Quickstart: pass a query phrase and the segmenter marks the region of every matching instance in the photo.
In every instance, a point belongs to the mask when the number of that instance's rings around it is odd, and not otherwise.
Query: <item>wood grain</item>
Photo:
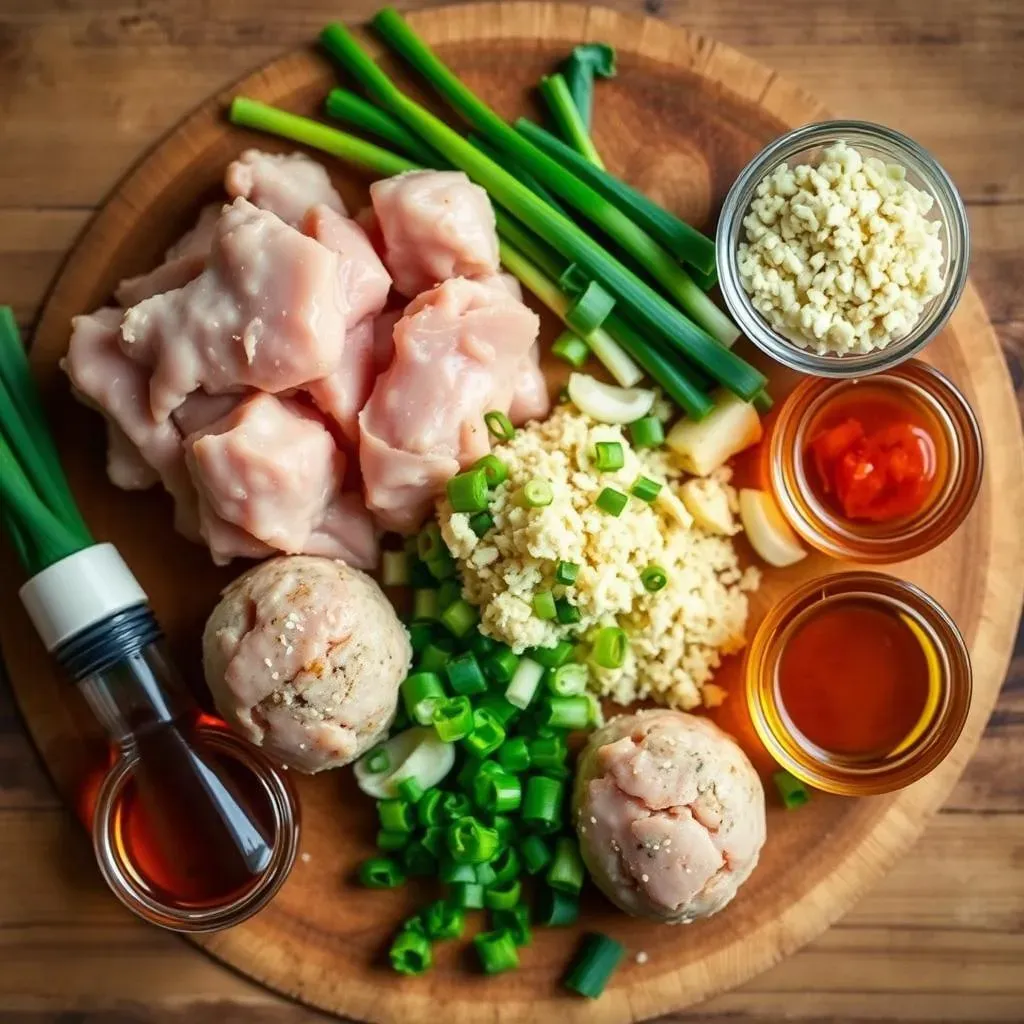
[[[758,983],[749,989],[749,994],[737,993],[718,1000],[708,1009],[708,1013],[745,1013],[752,1017],[757,1013],[759,1006],[763,1015],[760,1019],[771,1019],[785,1011],[787,1015],[793,1015],[795,1003],[795,991],[806,989],[810,981],[813,986],[812,991],[805,993],[803,1001],[797,998],[798,1013],[805,1017],[819,1018],[827,1015],[836,1016],[843,1020],[852,1019],[855,1014],[859,1016],[882,1016],[894,1019],[898,1016],[929,1016],[953,1020],[966,1020],[985,1015],[992,1017],[1002,1016],[1006,1019],[1015,1019],[1013,1009],[1020,1006],[1020,993],[1011,989],[999,989],[998,975],[995,969],[1000,962],[997,945],[988,943],[975,946],[972,938],[970,942],[961,938],[961,930],[954,925],[958,919],[955,912],[946,917],[947,928],[936,927],[934,931],[937,936],[942,935],[945,939],[938,939],[933,943],[917,941],[911,937],[917,933],[906,933],[910,937],[903,946],[916,949],[916,953],[908,957],[898,941],[899,937],[905,933],[898,927],[898,919],[889,918],[890,925],[871,925],[866,927],[857,925],[855,916],[847,921],[855,921],[854,928],[862,934],[863,942],[859,939],[847,941],[839,945],[833,944],[827,945],[819,955],[824,959],[815,959],[813,972],[809,973],[805,969],[802,982],[799,974],[793,975],[790,983],[774,987],[769,986],[766,980],[763,987]],[[808,47],[797,44],[807,41],[820,44],[821,48],[826,52],[831,45],[831,57],[836,58],[836,46],[846,45],[843,40],[850,41],[850,37],[857,37],[864,43],[865,49],[869,48],[866,44],[870,42],[870,36],[865,27],[858,29],[855,24],[844,23],[840,17],[826,11],[818,12],[809,28],[806,23],[800,30],[800,39],[783,45],[779,43],[780,33],[792,32],[800,28],[797,24],[803,15],[807,15],[807,10],[800,11],[800,4],[786,8],[785,12],[779,12],[780,16],[774,19],[770,26],[765,25],[757,45],[765,45],[772,48],[792,49],[793,54],[806,56]],[[992,776],[991,768],[996,767],[1002,757],[1012,755],[1014,748],[1013,738],[1015,725],[1014,714],[1019,714],[1018,709],[1010,708],[1011,718],[1002,720],[1001,726],[996,719],[997,738],[1005,740],[989,762],[989,771],[971,771],[955,793],[964,795],[955,799],[962,800],[962,807],[966,810],[977,807],[989,798],[992,802],[991,810],[1008,810],[1014,806],[1020,807],[1020,795],[1014,796],[1013,773],[1001,782]],[[206,1017],[210,1019],[215,1011],[203,1010],[199,1008],[199,1004],[209,1004],[223,998],[237,999],[242,1002],[252,1005],[249,999],[240,993],[237,988],[231,987],[231,996],[223,996],[217,992],[208,993],[209,989],[199,989],[205,994],[197,1002],[196,1014],[202,1013],[203,1017],[191,1015],[191,1011],[182,1009],[183,1005],[180,997],[171,995],[175,984],[174,978],[181,969],[177,958],[172,957],[168,967],[164,989],[169,995],[149,1000],[154,1003],[153,1020],[162,1012],[156,1008],[157,1004],[168,1007],[168,1013],[175,1019],[202,1019]],[[973,21],[971,27],[957,31],[963,36],[983,30],[987,33],[993,25],[998,29],[982,47],[987,52],[1006,57],[1005,63],[1009,67],[1013,67],[1015,58],[1019,67],[1019,50],[1016,56],[1013,49],[1014,33],[1006,27],[1013,24],[1010,18],[1000,18],[991,16],[991,8],[995,5],[983,5],[978,9],[980,19],[976,26]],[[751,19],[749,10],[744,14],[739,9],[739,5],[717,4],[712,14],[709,10],[686,11],[691,15],[695,13],[698,21],[702,18],[715,20],[716,23],[722,23],[727,31],[735,31],[740,37],[758,35],[758,31]],[[991,958],[993,967],[991,992],[984,988],[984,967],[978,972],[972,972],[972,977],[981,978],[981,984],[975,984],[964,990],[962,999],[944,999],[941,993],[955,990],[957,972],[944,971],[942,966],[961,961],[969,961],[975,959],[984,966]],[[210,29],[210,47],[224,47],[222,69],[239,56],[232,51],[241,45],[240,37],[233,28],[229,31],[224,28],[223,20],[238,15],[238,11],[231,10],[231,4],[218,5],[217,23]],[[889,978],[888,965],[894,961],[897,966],[894,970],[919,967],[923,963],[935,965],[935,970],[930,973],[926,972],[929,985],[934,985],[935,989],[928,989],[940,994],[928,995],[903,985],[902,989]],[[129,7],[137,13],[140,9],[147,16],[169,6],[165,4],[139,4],[135,5],[101,4],[91,4],[88,16],[94,20],[98,17],[107,18],[103,21],[104,31],[111,29],[113,18],[120,18]],[[1003,295],[1005,279],[1001,267],[1009,267],[1011,271],[1020,266],[1019,254],[1014,254],[1011,241],[1013,237],[1012,227],[999,237],[1007,241],[1000,244],[1003,255],[999,256],[999,272],[989,276],[988,280],[1000,299],[1010,299],[1010,293]],[[274,22],[273,14],[268,14],[264,26],[251,34],[256,46],[273,45],[272,40],[285,40],[289,32],[293,31],[294,26],[289,19],[288,26],[281,24],[280,15],[278,22]],[[899,9],[899,5],[887,5],[885,15],[881,11],[881,5],[868,12],[878,15],[884,39],[900,25],[899,19],[902,13],[904,39],[909,39],[912,33],[906,24],[905,10]],[[186,17],[183,29],[172,27],[173,32],[167,37],[177,41],[167,45],[173,46],[192,45],[202,46],[196,36],[195,27],[199,19],[199,15],[190,18]],[[268,996],[260,995],[256,1003],[260,1009],[260,1020],[264,1009],[273,1015],[265,1018],[276,1020],[280,1019],[299,1020],[309,1019],[309,1015],[300,1010],[282,1007],[280,1011],[283,1016],[278,1017],[279,1009],[268,1010],[274,1006]],[[156,52],[158,57],[155,63],[156,74],[160,77],[164,75],[164,69],[174,69],[174,74],[179,74],[180,68],[173,59],[168,58],[166,63],[161,62],[165,59],[159,52],[165,43],[147,35],[147,46],[153,49],[146,49],[147,56]],[[308,36],[331,12],[314,12],[309,26],[302,20],[308,16],[308,12],[298,12],[298,20],[304,26],[302,34]],[[94,36],[90,34],[88,45],[100,48],[105,52],[115,48],[118,44],[109,37],[99,34]],[[99,993],[89,999],[96,999],[88,1004],[95,1007],[105,1006],[109,1008],[116,1004],[117,998],[103,992],[100,981]],[[936,13],[935,17],[929,16],[929,24],[933,26],[936,22],[949,24],[952,20],[944,14],[945,8],[941,4],[931,5],[930,10]],[[886,117],[885,110],[878,110],[875,114],[909,129],[920,137],[924,137],[922,130],[914,128],[910,113],[906,114],[909,120],[901,123],[892,117]],[[927,877],[930,872],[927,868],[941,862],[943,858],[940,853],[935,855],[929,861],[927,850],[921,865],[921,876]],[[873,113],[862,105],[851,105],[846,108],[834,102],[834,106],[843,113],[856,113],[869,116]],[[852,957],[854,964],[862,962],[868,966],[849,972],[838,971],[838,966],[847,962]],[[937,888],[929,895],[926,902],[936,903],[936,896],[939,896],[938,906],[942,906],[942,898],[948,896],[948,890]],[[1020,958],[1020,946],[1011,944],[1005,948],[1005,960],[1012,964],[1014,955]],[[1017,914],[1019,932],[1019,921],[1022,908],[1019,901],[1015,904],[1011,897],[1006,904],[1010,915]],[[989,819],[978,816],[978,820],[972,822],[971,827],[980,834],[987,829]],[[68,13],[69,24],[73,24],[75,19],[84,16],[81,10],[75,10],[76,4],[70,4]],[[1009,321],[1006,336],[1011,339],[1020,337],[1016,321]],[[985,123],[976,119],[971,129],[977,133],[976,138],[984,138]],[[76,886],[83,886],[86,878],[90,877],[90,872],[87,870],[76,875],[73,881]],[[1013,878],[1009,878],[1006,892],[1012,897],[1015,891],[1020,892],[1019,879],[1015,890]],[[163,951],[159,953],[149,952],[145,954],[154,964],[162,961]],[[38,1011],[45,1014],[62,1006],[75,1006],[74,1002],[67,1004],[58,1004],[52,1001],[48,1009]],[[865,984],[870,984],[877,971],[880,988],[864,990]],[[132,124],[129,130],[135,132],[144,132],[145,124],[142,120]],[[874,54],[869,58],[868,67],[872,67],[883,61],[883,56]],[[940,147],[933,142],[945,163],[951,167],[953,163]],[[160,940],[163,945],[177,948],[177,943],[166,942],[167,936],[155,936],[154,941]],[[69,844],[69,838],[66,834],[60,841],[60,850],[66,850]],[[177,96],[166,95],[171,90],[165,89],[166,100],[171,106],[177,101]],[[102,159],[117,159],[117,148],[110,153],[100,155]],[[201,58],[198,62],[199,75],[205,74],[204,70],[207,66]],[[824,67],[816,65],[817,55],[807,76],[813,80],[815,67]],[[102,1009],[96,1009],[97,1019],[110,1020],[111,1016],[103,1016]],[[32,801],[38,799],[38,794],[34,796],[30,791],[24,794],[26,800]],[[914,45],[912,41],[899,43],[900,51]],[[146,1001],[146,997],[136,991],[130,998]],[[23,307],[23,315],[31,315],[31,307],[27,302]],[[58,947],[63,940],[53,937],[53,933],[46,933]],[[973,872],[965,878],[978,878],[980,873],[985,873],[983,868],[978,874]],[[787,965],[766,977],[770,978],[787,969]],[[102,188],[108,187],[113,179],[113,171],[107,181],[103,184]],[[825,969],[829,967],[835,971],[835,978],[831,978]],[[29,253],[35,250],[31,247],[39,245],[30,238]],[[885,915],[881,907],[879,913],[879,921],[885,921]],[[971,832],[969,828],[963,845],[968,845]],[[193,33],[190,43],[182,43],[180,40],[189,38],[188,33]],[[1007,919],[995,919],[1000,922],[999,929],[1006,925]],[[978,46],[979,39],[968,40],[971,46]],[[964,188],[969,197],[975,195],[971,188]],[[1020,820],[1014,822],[1017,828],[1016,835],[1020,834]],[[791,964],[798,965],[804,957],[797,957]],[[940,64],[948,72],[950,65],[948,61]],[[835,35],[841,39],[839,43],[829,42]],[[172,80],[170,71],[163,80],[165,83]],[[231,978],[232,985],[245,986],[235,979]],[[86,117],[85,125],[96,123],[99,119],[91,121]],[[125,929],[135,928],[132,923],[125,922]],[[180,954],[180,959],[184,959],[188,953],[184,949]],[[152,980],[157,976],[152,972],[145,977]],[[869,996],[866,991],[878,991],[876,996]],[[849,87],[851,82],[840,83],[841,88]],[[228,77],[225,73],[216,84],[221,83]],[[1010,315],[1015,315],[1012,302],[1009,308]],[[956,816],[974,819],[974,814]],[[845,933],[846,929],[842,928],[831,934]],[[230,43],[231,53],[226,52],[227,46],[225,40]],[[1012,839],[1015,834],[1011,828],[1008,839]],[[249,59],[247,64],[251,66],[257,59]],[[977,210],[972,208],[972,217],[977,216]],[[976,222],[975,227],[977,240],[979,227]],[[1016,724],[1018,736],[1020,723],[1018,718]],[[1001,767],[1005,771],[1008,766],[1003,761]],[[992,934],[1003,935],[997,928]],[[185,979],[191,980],[191,974],[184,974]],[[984,286],[986,280],[983,275],[980,283]],[[745,1002],[728,1001],[746,998]],[[920,61],[920,65],[923,69],[927,61]],[[992,246],[993,250],[999,251],[1000,246]],[[76,972],[75,977],[82,981],[80,974]],[[88,98],[88,90],[85,90],[84,100]],[[741,19],[745,16],[745,24],[740,25]],[[115,37],[120,30],[112,29]],[[745,38],[739,38],[737,42],[744,43]],[[24,1004],[18,1004],[24,1009],[30,1009]],[[794,60],[794,66],[796,69],[799,61]],[[854,92],[851,88],[850,97],[854,98]],[[147,1010],[145,1019],[151,1019]],[[90,975],[90,979],[96,974],[94,970]],[[949,927],[949,921],[953,921],[953,927]],[[102,895],[98,894],[97,899],[101,901]],[[51,81],[55,81],[56,77],[51,75]],[[101,8],[100,13],[95,13],[97,8]],[[248,50],[251,58],[254,51]],[[136,149],[141,143],[141,139],[136,144]],[[123,946],[127,947],[130,943],[126,941]],[[808,85],[813,85],[813,81],[808,81]],[[1005,865],[998,864],[1000,870]],[[75,45],[81,45],[81,39]],[[147,69],[147,75],[153,69]],[[980,264],[976,261],[976,270]],[[999,821],[1005,816],[999,815]],[[886,892],[884,886],[880,892]],[[70,995],[70,999],[74,1000],[74,995]],[[143,1019],[141,1016],[131,1019]],[[294,12],[289,12],[290,19]],[[986,72],[979,72],[983,77]],[[7,205],[5,200],[0,205]],[[92,961],[94,968],[97,961]],[[976,146],[974,153],[979,152]],[[140,74],[136,78],[145,77]],[[87,863],[87,859],[79,863]],[[56,174],[50,174],[51,179]],[[83,170],[88,171],[87,165]],[[897,870],[898,877],[901,870]],[[818,34],[821,38],[815,39]],[[66,178],[71,175],[62,175]],[[715,1009],[721,1007],[720,1011]]]

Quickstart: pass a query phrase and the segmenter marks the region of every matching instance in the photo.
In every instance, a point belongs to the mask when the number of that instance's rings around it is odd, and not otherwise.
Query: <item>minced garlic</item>
[[[740,243],[738,265],[741,281],[757,309],[773,328],[801,347],[822,354],[864,353],[885,347],[912,331],[929,301],[943,290],[942,221],[928,219],[934,197],[908,183],[905,168],[863,156],[843,141],[826,149],[818,166],[782,164],[761,181],[744,224],[747,242]]]
[[[465,598],[481,608],[481,630],[520,653],[532,647],[550,647],[563,638],[583,638],[600,626],[616,622],[630,637],[630,651],[621,669],[590,668],[594,690],[624,704],[648,696],[664,704],[688,709],[697,705],[723,654],[737,651],[744,645],[748,592],[758,585],[757,571],[741,569],[731,537],[697,527],[679,500],[651,504],[631,496],[621,516],[608,515],[595,502],[605,486],[627,493],[640,474],[663,484],[663,493],[675,495],[682,476],[666,450],[633,450],[620,427],[595,423],[567,404],[542,423],[532,423],[493,451],[508,467],[508,479],[495,490],[488,509],[496,525],[479,539],[470,527],[468,514],[454,513],[446,500],[439,504],[439,520],[446,543],[459,564]],[[550,591],[579,609],[580,623],[569,625],[536,617],[531,601],[537,591]],[[541,508],[522,507],[513,497],[529,479],[538,477],[550,482],[554,500]],[[625,462],[620,470],[600,473],[593,465],[594,444],[601,440],[621,443]],[[653,564],[666,570],[665,588],[650,594],[642,583],[642,572]],[[579,565],[575,586],[561,587],[553,579],[559,560]],[[707,488],[720,491],[730,507],[736,508],[736,495],[723,472],[707,480]]]

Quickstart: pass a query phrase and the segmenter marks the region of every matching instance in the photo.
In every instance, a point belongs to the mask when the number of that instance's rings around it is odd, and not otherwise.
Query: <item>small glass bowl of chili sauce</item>
[[[857,796],[891,792],[924,777],[948,755],[962,731],[971,704],[972,678],[968,649],[952,619],[932,598],[908,582],[875,572],[855,571],[811,580],[773,607],[755,635],[746,657],[746,684],[748,703],[755,729],[775,761],[810,786],[835,794]]]
[[[773,490],[788,521],[809,544],[827,554],[872,563],[894,562],[925,553],[951,535],[968,515],[980,487],[984,453],[979,425],[966,399],[942,373],[923,362],[912,360],[887,372],[868,377],[838,381],[812,377],[802,382],[782,405],[767,449]]]

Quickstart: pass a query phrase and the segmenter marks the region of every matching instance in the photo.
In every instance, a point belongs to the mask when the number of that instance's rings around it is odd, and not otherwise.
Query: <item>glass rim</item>
[[[960,300],[967,283],[970,255],[970,230],[964,201],[947,171],[925,148],[904,133],[874,122],[838,119],[811,123],[785,133],[766,146],[742,170],[727,193],[718,222],[715,239],[719,287],[729,313],[741,331],[756,347],[787,367],[814,376],[845,378],[867,375],[889,369],[919,353],[944,328]],[[742,221],[750,207],[757,184],[778,165],[804,149],[858,134],[866,144],[894,150],[896,159],[903,155],[921,174],[938,203],[945,228],[949,277],[935,307],[903,338],[873,352],[823,356],[803,348],[772,328],[757,310],[739,280],[738,251]]]

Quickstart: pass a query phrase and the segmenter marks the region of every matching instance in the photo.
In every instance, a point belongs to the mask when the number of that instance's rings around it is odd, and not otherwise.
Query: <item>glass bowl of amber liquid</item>
[[[968,648],[952,619],[930,596],[906,581],[871,571],[850,571],[809,581],[771,609],[748,648],[745,665],[747,701],[756,731],[773,758],[788,772],[815,788],[840,795],[861,796],[895,791],[927,775],[950,753],[962,730],[970,707],[972,679]]]
[[[765,451],[772,489],[786,519],[808,544],[830,556],[877,564],[894,562],[922,554],[948,538],[966,518],[980,490],[983,466],[983,443],[977,419],[964,396],[942,373],[921,361],[913,360],[885,372],[859,379],[806,378],[783,403]]]

